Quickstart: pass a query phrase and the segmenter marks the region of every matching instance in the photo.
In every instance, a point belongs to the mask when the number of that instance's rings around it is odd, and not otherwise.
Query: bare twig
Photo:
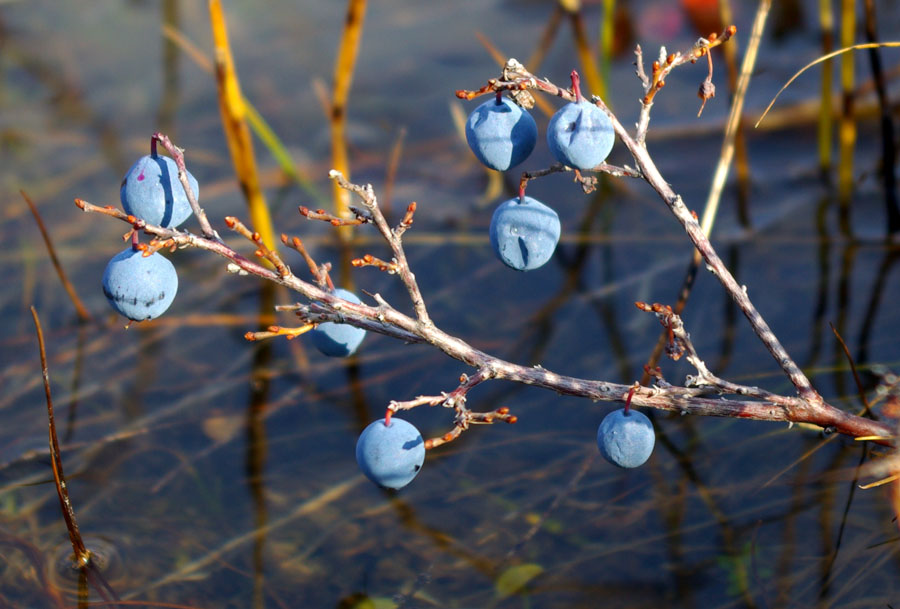
[[[186,196],[193,211],[201,227],[202,234],[208,238],[219,239],[218,233],[212,227],[204,211],[200,206],[196,195],[191,188],[187,176],[187,172],[184,155],[184,150],[174,145],[167,136],[156,131],[151,138],[151,149],[155,151],[157,142],[163,146],[175,162],[178,169],[178,178],[184,189]]]
[[[407,289],[419,322],[425,326],[433,326],[414,275],[407,262],[401,239],[402,234],[405,230],[392,230],[380,209],[373,189],[370,184],[364,187],[348,182],[339,171],[333,170],[329,172],[329,177],[343,188],[358,195],[362,200],[364,205],[371,215],[373,221],[381,234],[391,247],[396,265],[396,271]],[[411,223],[412,212],[408,212],[407,216]]]
[[[327,321],[346,323],[408,342],[428,343],[453,358],[475,368],[493,380],[503,380],[545,388],[561,394],[582,397],[597,401],[624,401],[632,387],[628,385],[569,377],[547,370],[540,366],[528,367],[503,360],[476,349],[461,339],[443,332],[433,324],[425,324],[398,311],[377,294],[373,295],[377,306],[353,303],[340,298],[329,291],[289,274],[284,276],[239,254],[222,242],[180,231],[147,224],[111,207],[99,207],[76,198],[76,204],[85,211],[107,215],[129,223],[146,233],[174,241],[180,247],[194,247],[215,253],[230,261],[229,270],[241,274],[249,274],[283,285],[307,298],[312,303],[277,307],[278,311],[293,311],[304,323],[322,323]],[[874,436],[889,438],[894,433],[889,425],[849,414],[821,401],[814,406],[801,397],[780,396],[777,401],[771,400],[757,388],[734,386],[734,393],[743,399],[704,396],[711,391],[711,387],[683,387],[660,383],[652,387],[643,387],[634,393],[632,405],[642,407],[650,407],[687,414],[744,418],[760,420],[809,423],[852,436]],[[451,440],[463,431],[455,426]],[[365,188],[351,184],[359,191],[368,192]],[[410,274],[405,256],[402,264]],[[488,415],[471,413],[476,419]],[[748,401],[744,396],[757,398]]]

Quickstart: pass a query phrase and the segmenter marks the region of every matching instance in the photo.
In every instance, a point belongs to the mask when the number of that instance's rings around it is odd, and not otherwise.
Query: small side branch
[[[398,229],[392,230],[378,205],[377,199],[370,183],[365,186],[353,184],[346,180],[342,173],[336,170],[331,170],[328,175],[342,188],[358,195],[366,209],[370,212],[372,220],[383,237],[392,249],[396,273],[405,285],[413,305],[416,316],[420,323],[426,326],[433,326],[415,277],[408,264],[402,244],[402,235],[405,230],[404,221],[407,228],[411,223],[415,207],[411,205]]]
[[[178,169],[178,177],[191,207],[201,227],[202,234],[207,238],[216,239],[220,239],[219,235],[212,227],[204,211],[200,206],[195,193],[191,189],[187,176],[187,172],[183,149],[175,146],[167,136],[159,132],[155,132],[151,138],[151,146],[154,150],[157,142],[163,146],[175,162]]]

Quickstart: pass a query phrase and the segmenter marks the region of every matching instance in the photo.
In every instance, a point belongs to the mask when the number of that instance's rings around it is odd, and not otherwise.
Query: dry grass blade
[[[40,214],[32,200],[24,190],[20,190],[20,193],[24,199],[35,219],[37,225],[41,233],[52,263],[56,271],[63,286],[76,309],[77,315],[81,321],[91,321],[92,317],[78,296],[73,285],[69,280],[57,256],[51,239]]]
[[[801,75],[810,68],[820,63],[828,60],[834,57],[851,51],[858,50],[885,47],[893,48],[900,47],[900,42],[882,42],[878,43],[863,43],[845,47],[824,55],[812,61],[796,72],[781,88],[776,94],[766,108],[754,126],[758,127],[763,120],[774,105],[781,93],[785,90]]]
[[[225,133],[236,174],[247,202],[253,227],[261,235],[263,243],[273,251],[277,248],[275,234],[267,204],[261,190],[247,119],[247,110],[234,66],[229,43],[225,18],[220,0],[210,0],[209,5],[211,24],[215,49],[215,71],[218,88],[218,99]]]
[[[73,549],[75,566],[84,567],[90,564],[91,554],[85,545],[79,531],[73,507],[68,494],[67,485],[59,452],[59,446],[56,432],[45,345],[42,328],[36,309],[32,306],[30,310],[34,321],[39,347],[43,381],[46,400],[49,424],[49,443],[51,455],[51,464],[55,483],[63,515]]]
[[[864,414],[872,415],[869,402],[865,394],[864,388],[856,366],[851,354],[845,342],[833,324],[829,324],[845,355],[849,363],[858,391],[859,398],[864,407]]]
[[[723,141],[722,149],[702,218],[701,225],[705,234],[709,236],[713,226],[724,186],[735,151],[735,141],[741,121],[746,93],[756,62],[759,47],[767,18],[771,8],[771,0],[761,0],[758,7],[734,96]]]

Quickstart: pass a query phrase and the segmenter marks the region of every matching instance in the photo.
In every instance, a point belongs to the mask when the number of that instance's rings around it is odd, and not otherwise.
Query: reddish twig
[[[299,206],[299,213],[308,219],[324,221],[329,223],[336,227],[345,226],[354,226],[372,222],[370,218],[351,207],[350,211],[354,213],[355,219],[344,218],[328,213],[325,209],[311,210],[304,206]]]
[[[290,270],[277,253],[265,246],[260,233],[254,231],[252,232],[236,218],[232,216],[227,216],[224,221],[228,227],[252,242],[257,248],[254,253],[259,258],[264,259],[270,262],[281,276],[285,277],[292,274]]]
[[[157,142],[163,146],[175,162],[178,169],[178,178],[184,189],[186,196],[193,211],[201,227],[202,234],[208,238],[215,239],[220,239],[218,234],[212,227],[204,211],[200,206],[195,193],[191,189],[187,176],[187,172],[184,155],[184,150],[174,145],[167,136],[159,132],[155,132],[151,137],[151,147],[152,153],[156,153],[156,146]]]
[[[330,279],[329,272],[331,267],[330,263],[326,263],[320,266],[315,261],[303,245],[302,240],[298,237],[293,237],[289,239],[286,234],[282,234],[281,239],[284,244],[299,252],[303,257],[311,273],[321,288],[335,289]]]

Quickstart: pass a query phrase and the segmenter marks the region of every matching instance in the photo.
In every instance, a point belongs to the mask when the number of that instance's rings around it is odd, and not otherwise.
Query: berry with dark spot
[[[174,229],[192,215],[192,209],[178,176],[177,164],[170,157],[152,154],[141,157],[129,170],[122,182],[120,190],[120,199],[125,212],[143,220],[148,223]],[[195,198],[199,199],[199,188],[197,180],[188,172],[187,178]]]
[[[177,272],[171,262],[157,252],[145,257],[142,251],[129,247],[112,258],[107,265],[102,278],[102,289],[110,304],[117,312],[131,320],[138,321],[153,319],[163,314],[174,300],[178,286]]]
[[[356,459],[361,470],[374,483],[384,488],[399,489],[410,483],[420,471],[425,459],[425,450],[424,441],[418,429],[407,421],[392,416],[388,424],[383,418],[368,425],[360,435],[356,445]]]

